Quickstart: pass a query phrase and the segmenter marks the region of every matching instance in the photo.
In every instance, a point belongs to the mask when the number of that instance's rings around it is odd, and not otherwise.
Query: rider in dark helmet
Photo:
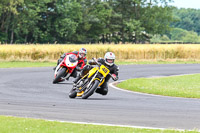
[[[96,61],[99,62],[101,64],[105,65],[110,71],[110,72],[112,75],[112,77],[114,81],[118,80],[118,74],[119,68],[118,66],[114,64],[115,57],[114,53],[110,52],[107,52],[104,57],[104,59],[100,58]],[[88,63],[90,64],[85,66],[84,67],[78,76],[74,81],[74,87],[78,81],[94,67],[90,65],[97,65],[95,64],[97,63],[92,60],[91,59]],[[108,83],[107,83],[109,80],[111,76],[109,75],[107,75],[107,76],[104,83],[102,84],[100,88],[97,88],[96,93],[103,94],[101,95],[106,95],[108,92]]]
[[[56,68],[65,57],[65,56],[69,54],[73,54],[77,55],[78,59],[78,65],[77,65],[75,70],[72,72],[71,76],[75,78],[77,77],[77,71],[81,71],[83,68],[87,63],[86,54],[87,56],[87,50],[84,48],[82,48],[78,51],[74,51],[70,53],[65,53],[62,55],[61,56],[59,60],[58,58],[57,65],[57,66],[52,69],[55,70]]]

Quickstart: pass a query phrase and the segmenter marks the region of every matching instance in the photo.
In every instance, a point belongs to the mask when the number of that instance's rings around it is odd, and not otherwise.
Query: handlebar
[[[94,60],[96,64],[97,63],[98,66],[101,66],[101,64],[96,61],[95,58],[92,58],[93,62]],[[110,72],[109,74],[112,78],[116,78],[114,77],[113,76]]]
[[[112,78],[113,80],[115,78],[110,72],[109,74]]]
[[[109,74],[113,79],[113,76],[110,72]]]
[[[102,65],[96,61],[95,58],[92,58],[93,62],[94,60],[96,64],[97,63],[98,66]]]

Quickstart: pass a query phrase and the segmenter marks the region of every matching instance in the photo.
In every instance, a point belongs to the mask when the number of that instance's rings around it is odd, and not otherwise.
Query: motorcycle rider
[[[107,52],[104,57],[104,59],[102,58],[97,59],[97,62],[104,65],[109,69],[111,74],[112,74],[112,77],[114,81],[118,80],[118,74],[119,68],[118,66],[114,64],[115,57],[114,53],[110,52]],[[76,86],[76,83],[85,75],[94,67],[90,65],[96,65],[96,62],[94,60],[90,60],[88,63],[90,64],[85,66],[84,67],[81,71],[77,78],[74,81],[74,86]],[[108,83],[107,83],[109,80],[111,76],[109,75],[107,75],[106,79],[105,77],[105,82],[102,84],[100,88],[97,88],[96,93],[103,94],[101,95],[106,95],[108,92]]]
[[[62,62],[66,55],[73,54],[75,54],[78,58],[78,64],[72,73],[71,76],[75,78],[77,77],[77,71],[81,71],[83,68],[87,63],[86,54],[87,56],[87,50],[84,48],[82,48],[78,51],[74,51],[70,53],[65,53],[59,57],[61,58],[59,60],[58,58],[57,65],[57,66],[52,69],[55,70],[58,65]]]

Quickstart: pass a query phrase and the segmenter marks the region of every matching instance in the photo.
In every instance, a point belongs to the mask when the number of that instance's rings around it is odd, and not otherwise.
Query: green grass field
[[[164,60],[151,60],[137,61],[131,60],[127,60],[125,61],[116,61],[117,66],[118,65],[122,65],[137,64],[200,64],[200,61],[190,60],[168,60],[170,61]]]
[[[57,64],[54,62],[29,62],[15,61],[10,62],[6,61],[1,61],[0,64],[0,68],[9,68],[24,67],[43,67],[54,66]]]
[[[200,98],[200,74],[195,74],[193,75],[175,76],[166,77],[156,78],[144,78],[130,79],[126,81],[124,81],[118,84],[117,87],[133,91],[146,93],[160,95],[177,97],[194,98]]]
[[[43,120],[34,119],[26,118],[9,117],[5,116],[0,116],[0,133],[198,133],[198,131],[188,131],[168,130],[148,129],[141,129],[124,127],[112,126],[90,125],[92,124],[76,124],[64,122],[49,121]]]

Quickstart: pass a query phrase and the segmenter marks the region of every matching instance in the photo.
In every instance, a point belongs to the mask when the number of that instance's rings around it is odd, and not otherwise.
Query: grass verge
[[[192,60],[144,60],[142,61],[138,60],[140,61],[136,60],[127,60],[123,61],[116,61],[117,66],[118,65],[122,65],[137,64],[200,64],[200,61]]]
[[[89,124],[76,124],[64,122],[49,121],[43,120],[34,119],[26,118],[9,117],[5,116],[0,116],[0,132],[3,133],[198,133],[198,131],[187,131],[169,130],[149,129],[141,129],[124,127],[110,126],[93,125]]]
[[[46,62],[42,61],[43,62],[35,61],[0,61],[0,68],[7,68],[24,67],[45,67],[56,66],[57,62],[56,64],[57,61],[50,62]],[[137,64],[196,64],[200,63],[200,61],[179,61],[181,60],[173,61],[163,61],[161,60],[157,61],[151,60],[153,61],[137,61],[131,60],[127,60],[125,61],[116,61],[117,66],[118,65],[122,65]]]
[[[192,74],[194,75],[175,76],[166,77],[156,78],[142,78],[130,79],[117,84],[117,87],[133,91],[145,93],[160,95],[177,97],[194,98],[200,98],[200,74]]]
[[[0,64],[0,68],[9,68],[24,67],[45,67],[52,66],[56,66],[56,63],[54,62],[33,62],[19,61],[1,61]]]

